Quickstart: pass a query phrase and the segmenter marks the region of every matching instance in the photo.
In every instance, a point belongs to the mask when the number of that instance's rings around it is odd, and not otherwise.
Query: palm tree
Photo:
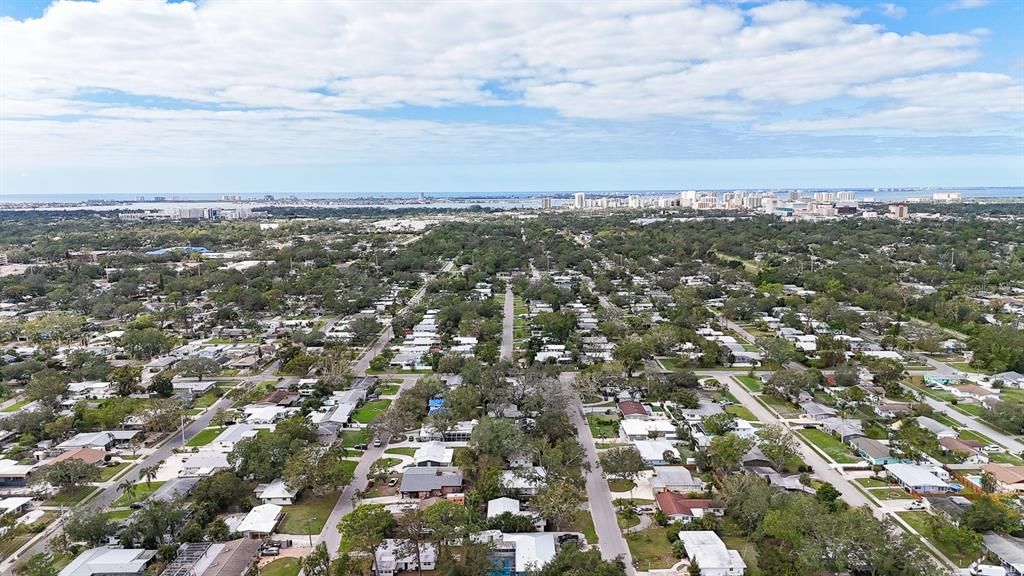
[[[118,490],[123,496],[127,496],[129,498],[134,497],[137,491],[137,485],[127,480],[122,482],[118,486]]]
[[[146,484],[148,488],[156,476],[157,472],[160,467],[162,463],[157,464],[152,466],[141,468],[139,471],[140,477],[146,478],[145,479]]]

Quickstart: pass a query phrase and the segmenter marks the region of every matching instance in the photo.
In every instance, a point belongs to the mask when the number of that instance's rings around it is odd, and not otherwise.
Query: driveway
[[[503,320],[502,337],[500,359],[502,360],[511,361],[513,356],[514,334],[514,295],[510,284],[506,286],[503,315]]]

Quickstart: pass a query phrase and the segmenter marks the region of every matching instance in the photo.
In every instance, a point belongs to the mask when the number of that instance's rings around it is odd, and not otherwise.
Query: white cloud
[[[954,1],[947,3],[942,6],[943,10],[951,11],[958,10],[973,9],[987,6],[990,2],[990,0],[954,0]]]
[[[767,117],[788,107],[843,97],[896,100],[921,107],[906,96],[870,92],[965,65],[978,58],[980,38],[971,33],[899,34],[858,22],[859,11],[845,6],[798,1],[778,2],[751,7],[685,2],[548,2],[510,3],[430,2],[377,4],[322,1],[165,3],[161,0],[78,2],[63,0],[52,5],[41,18],[22,21],[0,18],[0,127],[4,132],[0,152],[7,167],[53,162],[234,162],[340,162],[406,155],[416,158],[459,149],[475,157],[531,147],[531,139],[578,140],[599,136],[582,119],[616,122],[661,118],[760,123],[770,128]],[[512,104],[555,111],[562,121],[530,125],[471,123],[455,115],[430,121],[359,116],[360,112],[418,107],[507,106]],[[940,114],[973,95],[989,99],[991,88],[966,82],[954,98],[937,93],[926,107]],[[979,108],[959,126],[985,125],[1003,112]],[[883,115],[868,123],[885,127]],[[122,95],[151,97],[146,102]]]
[[[907,12],[906,8],[900,5],[892,3],[882,3],[880,7],[883,15],[892,19],[901,19],[906,16]]]

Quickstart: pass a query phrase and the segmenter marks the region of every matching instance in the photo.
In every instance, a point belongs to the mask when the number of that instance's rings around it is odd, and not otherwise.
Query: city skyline
[[[0,6],[0,77],[0,194],[228,194],[470,192],[639,189],[1023,186],[1021,122],[1024,116],[1024,4],[967,0],[948,2],[556,4],[417,4],[385,8],[333,3],[255,4],[153,1],[128,3],[23,1]]]

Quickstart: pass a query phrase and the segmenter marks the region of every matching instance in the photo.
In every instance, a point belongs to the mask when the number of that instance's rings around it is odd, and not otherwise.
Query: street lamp
[[[311,520],[318,519],[315,517],[311,517],[313,518],[307,518],[307,532],[309,539],[309,545],[312,549],[312,539],[311,524]]]

